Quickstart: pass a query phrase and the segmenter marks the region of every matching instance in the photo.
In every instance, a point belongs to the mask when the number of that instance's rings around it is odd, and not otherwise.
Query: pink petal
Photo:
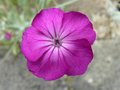
[[[39,29],[41,27],[45,33],[46,31],[48,35],[49,33],[49,36],[54,37],[57,35],[62,23],[62,20],[64,12],[62,10],[55,8],[48,8],[50,9],[45,9],[39,12],[35,17],[32,23],[33,26]]]
[[[35,61],[38,60],[39,56],[40,58],[42,54],[50,48],[52,43],[51,43],[49,38],[41,34],[40,31],[31,26],[31,27],[28,28],[24,31],[22,39],[21,50],[24,55],[27,59],[31,61]]]
[[[68,69],[66,73],[68,75],[73,75],[71,76],[76,75],[80,75],[84,73],[87,69],[88,65],[91,61],[93,58],[93,53],[91,47],[89,43],[86,39],[77,39],[79,40],[74,40],[69,42],[68,44],[68,42],[65,44],[64,44],[62,49],[61,49],[64,55],[67,65],[68,65]]]
[[[40,59],[42,59],[40,63],[40,61],[34,63],[28,62],[28,67],[31,72],[38,77],[43,78],[46,80],[52,80],[62,77],[65,73],[67,67],[66,66],[63,58],[58,48],[53,48],[55,47],[51,48],[48,52],[47,51],[45,55],[44,53],[44,56]]]
[[[96,35],[93,29],[92,23],[90,21],[87,16],[79,12],[67,12],[69,13],[65,13],[63,19],[63,24],[60,32],[61,34],[61,38],[63,38],[67,40],[74,40],[78,38],[81,39],[85,38],[86,39],[91,43],[89,44],[93,44],[94,40],[95,42]]]

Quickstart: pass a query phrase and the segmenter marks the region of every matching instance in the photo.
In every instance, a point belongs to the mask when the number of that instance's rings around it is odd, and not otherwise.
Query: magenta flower
[[[5,38],[6,40],[10,40],[12,36],[10,32],[6,32],[5,34]]]
[[[35,75],[40,78],[42,78],[46,80],[54,80],[59,78],[66,74],[67,75],[72,76],[84,74],[87,69],[88,65],[91,61],[93,58],[93,53],[91,47],[91,46],[95,40],[96,36],[95,32],[94,32],[92,24],[86,15],[83,14],[79,12],[75,12],[73,11],[69,12],[65,12],[57,8],[50,8],[48,9],[44,9],[37,14],[33,20],[31,26],[27,28],[23,34],[21,45],[21,50],[23,54],[27,60],[28,69]]]

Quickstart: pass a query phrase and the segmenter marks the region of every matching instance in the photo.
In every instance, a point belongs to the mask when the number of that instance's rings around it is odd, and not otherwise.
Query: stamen
[[[60,47],[62,44],[61,40],[59,39],[54,39],[54,46],[56,47]]]

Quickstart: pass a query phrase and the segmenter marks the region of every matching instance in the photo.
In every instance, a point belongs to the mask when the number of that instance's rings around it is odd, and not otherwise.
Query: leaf
[[[12,54],[16,56],[20,51],[19,48],[19,45],[16,43],[13,48],[12,52],[14,53]]]
[[[54,7],[59,8],[64,8],[64,7],[69,5],[78,1],[79,0],[72,0],[65,2]]]
[[[51,3],[53,0],[47,0],[47,5]]]

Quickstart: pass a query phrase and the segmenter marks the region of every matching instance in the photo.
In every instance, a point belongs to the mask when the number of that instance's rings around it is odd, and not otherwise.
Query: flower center
[[[57,39],[54,39],[54,46],[56,47],[60,47],[62,44],[61,40]]]

